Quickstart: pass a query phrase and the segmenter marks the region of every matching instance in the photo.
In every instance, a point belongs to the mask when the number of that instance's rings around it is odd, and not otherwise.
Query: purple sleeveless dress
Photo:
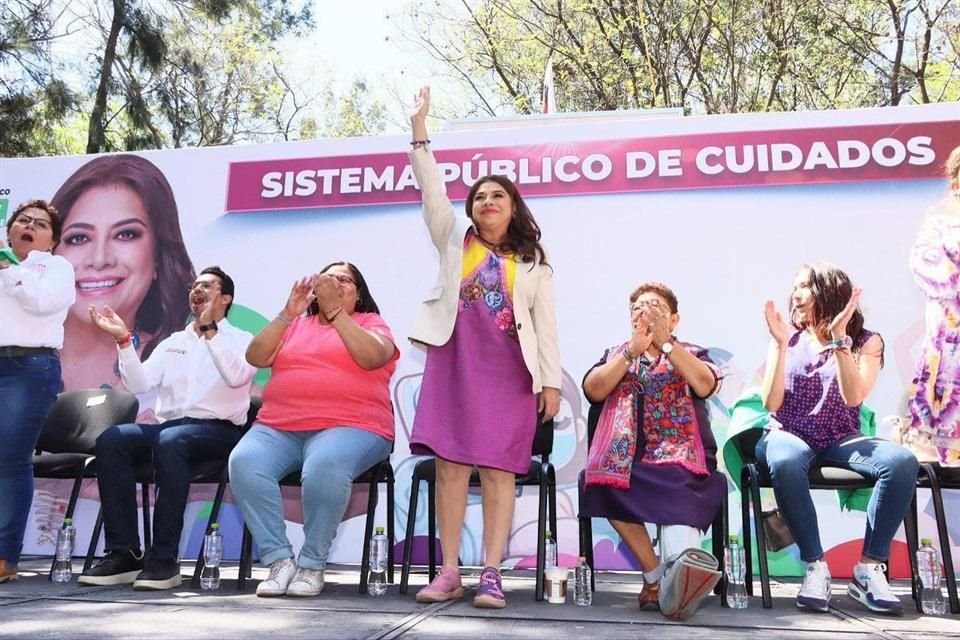
[[[523,360],[517,335],[506,265],[509,258],[488,251],[486,257],[461,282],[458,314],[452,336],[445,345],[429,347],[410,441],[411,452],[416,455],[434,455],[453,462],[494,468],[524,474],[529,468],[533,438],[536,426],[536,396],[532,391],[532,378]]]

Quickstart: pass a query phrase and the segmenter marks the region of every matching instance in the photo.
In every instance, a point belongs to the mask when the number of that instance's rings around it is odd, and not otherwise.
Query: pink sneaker
[[[458,569],[442,567],[440,571],[429,585],[421,589],[416,596],[416,601],[420,603],[436,603],[463,598],[464,592],[462,586],[460,574]]]
[[[497,609],[504,608],[506,605],[504,594],[502,590],[502,580],[499,571],[493,567],[485,567],[480,574],[480,580],[476,594],[474,598],[473,605],[479,608],[493,608]]]

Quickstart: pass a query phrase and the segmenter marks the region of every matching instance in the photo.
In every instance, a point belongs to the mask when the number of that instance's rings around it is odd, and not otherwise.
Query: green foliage
[[[935,102],[955,98],[960,80],[957,39],[960,32],[960,4],[952,0],[712,0],[481,0],[457,3],[462,10],[451,11],[452,4],[421,0],[411,4],[405,35],[447,66],[490,116],[505,112],[530,113],[539,109],[546,60],[552,60],[559,107],[567,112],[652,107],[682,107],[691,112],[711,113],[895,105],[906,102]]]
[[[50,131],[51,127],[66,115],[76,102],[74,94],[56,73],[50,54],[50,44],[52,37],[52,24],[48,17],[49,2],[45,0],[9,0],[0,6],[0,156],[25,156],[64,151],[57,139]]]

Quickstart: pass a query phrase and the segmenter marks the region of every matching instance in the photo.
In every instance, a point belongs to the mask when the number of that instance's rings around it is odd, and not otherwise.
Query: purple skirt
[[[482,304],[474,304],[459,311],[452,336],[445,345],[429,347],[410,440],[411,452],[416,455],[432,455],[457,463],[490,467],[515,473],[525,473],[529,468],[537,417],[537,399],[532,390],[532,378],[523,360],[519,342],[497,326],[488,309]]]

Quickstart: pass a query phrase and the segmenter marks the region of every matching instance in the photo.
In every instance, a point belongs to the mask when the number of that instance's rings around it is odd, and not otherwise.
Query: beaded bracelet
[[[324,313],[324,316],[328,323],[332,323],[338,316],[343,310],[343,306],[337,308],[335,312],[333,313],[332,317],[328,317],[326,313]]]
[[[415,140],[411,141],[411,145],[414,149],[425,146],[431,142],[430,138],[423,140]]]
[[[278,313],[275,318],[276,319],[287,325],[290,325],[292,321],[285,318],[282,314]]]

